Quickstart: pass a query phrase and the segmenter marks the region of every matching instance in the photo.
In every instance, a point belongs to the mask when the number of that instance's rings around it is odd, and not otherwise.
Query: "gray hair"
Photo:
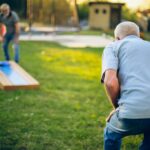
[[[7,10],[5,9],[9,10],[10,8],[10,6],[6,3],[5,3],[1,5],[0,8],[2,10]]]
[[[139,27],[136,23],[128,21],[124,21],[126,22],[119,23],[116,27],[114,32],[115,38],[123,39],[125,37],[129,35],[133,35],[140,36],[140,31]]]

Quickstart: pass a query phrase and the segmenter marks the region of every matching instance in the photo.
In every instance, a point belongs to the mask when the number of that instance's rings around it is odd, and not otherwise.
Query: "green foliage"
[[[111,109],[111,107],[107,99],[102,86],[99,83],[99,79],[101,68],[101,57],[102,49],[92,48],[76,49],[63,47],[55,43],[43,42],[21,42],[21,60],[20,65],[24,68],[40,82],[40,89],[34,90],[0,91],[0,149],[3,150],[103,150],[103,130],[105,126],[105,119]],[[127,137],[123,142],[123,150],[136,150],[141,137],[137,136],[138,137]],[[0,58],[2,61],[2,51],[0,51]]]
[[[129,9],[129,8],[124,6],[122,12],[122,18],[129,21],[137,22],[137,17],[136,12]]]
[[[43,0],[45,1],[41,0],[33,0],[33,6],[32,10],[33,14],[32,17],[33,15],[33,22],[42,22],[48,24],[62,24],[62,25],[67,23],[67,21],[71,14],[70,13],[71,9],[70,11],[70,6],[67,0]]]
[[[82,3],[79,5],[78,6],[79,19],[81,20],[88,19],[89,10],[89,6],[88,3],[84,2],[86,3]]]

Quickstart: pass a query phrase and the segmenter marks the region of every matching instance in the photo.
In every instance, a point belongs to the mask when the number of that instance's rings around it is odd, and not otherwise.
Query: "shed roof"
[[[91,2],[89,2],[90,7],[92,5],[98,4],[102,4],[113,5],[117,5],[122,6],[126,4],[124,3],[115,3],[103,1],[94,1],[96,2],[93,1]]]

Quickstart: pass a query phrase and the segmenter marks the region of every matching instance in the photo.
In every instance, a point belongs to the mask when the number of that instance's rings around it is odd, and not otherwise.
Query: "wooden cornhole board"
[[[8,61],[10,62],[0,62],[0,89],[8,90],[23,89],[31,89],[38,88],[39,86],[39,84],[37,80],[36,80],[30,75],[21,67],[16,63],[12,61]]]

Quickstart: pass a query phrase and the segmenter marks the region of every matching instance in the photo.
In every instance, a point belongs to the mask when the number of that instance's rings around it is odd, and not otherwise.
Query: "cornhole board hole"
[[[37,80],[36,80],[30,75],[21,67],[16,63],[12,61],[6,61],[4,62],[0,62],[0,89],[8,90],[23,89],[31,89],[38,88],[39,86],[39,84]]]

